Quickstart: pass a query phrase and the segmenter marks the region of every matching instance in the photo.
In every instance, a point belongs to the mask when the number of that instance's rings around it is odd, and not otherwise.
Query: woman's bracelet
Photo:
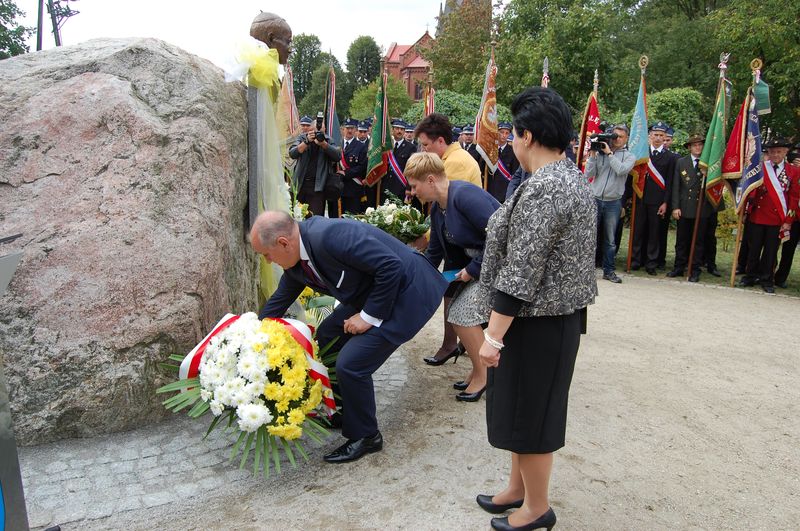
[[[485,340],[489,345],[496,349],[501,350],[504,346],[503,342],[493,338],[489,335],[487,330],[483,330]]]

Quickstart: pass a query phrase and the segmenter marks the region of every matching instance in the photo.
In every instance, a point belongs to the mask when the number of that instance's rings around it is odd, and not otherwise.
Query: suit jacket
[[[784,181],[785,185],[784,195],[790,215],[786,218],[783,217],[782,206],[775,204],[773,198],[764,185],[751,192],[749,200],[750,206],[749,221],[760,225],[781,226],[784,222],[791,223],[795,220],[800,198],[800,170],[784,161],[784,169],[778,176],[779,181]],[[766,165],[770,161],[763,161],[764,180],[768,179]]]
[[[671,200],[672,182],[675,166],[678,156],[674,153],[663,148],[656,156],[651,156],[651,161],[665,181],[665,187],[663,190],[648,173],[645,183],[643,198],[643,203],[647,205],[660,205],[667,202],[668,208]]]
[[[315,175],[315,192],[321,192],[324,190],[328,175],[335,172],[335,168],[341,156],[341,151],[339,147],[331,144],[332,139],[326,135],[326,139],[328,143],[326,148],[320,150],[320,154],[317,158],[317,165]],[[293,178],[294,184],[299,190],[310,159],[308,150],[301,154],[298,149],[299,145],[304,142],[305,135],[300,135],[293,143],[289,150],[289,156],[293,159],[298,160],[294,171]]]
[[[681,218],[695,219],[697,210],[697,204],[703,188],[703,174],[695,171],[692,156],[688,155],[679,159],[676,164],[672,181],[672,185],[670,205],[672,210],[677,209],[681,209]],[[703,204],[700,217],[707,218],[714,210],[713,205],[706,199]]]
[[[447,269],[465,268],[474,279],[479,279],[482,260],[482,253],[486,237],[486,228],[489,219],[500,206],[499,202],[487,192],[472,184],[462,181],[450,181],[449,186],[446,213],[446,217],[437,203],[433,201],[430,212],[431,222],[430,243],[424,254],[436,268],[444,258]],[[465,249],[479,250],[480,254],[472,258],[466,254]],[[452,236],[453,244],[445,236],[445,229]]]
[[[383,322],[377,330],[388,342],[399,345],[411,339],[427,322],[439,306],[448,283],[426,258],[381,230],[362,222],[348,219],[332,219],[315,216],[298,224],[303,245],[324,286],[321,291]],[[276,290],[259,313],[259,317],[280,317],[311,281],[304,273],[303,266],[299,263],[285,271]]]
[[[366,145],[353,138],[348,146],[344,150],[344,159],[348,166],[344,173],[344,183],[342,197],[362,197],[364,194],[364,186],[353,179],[361,180],[365,177],[367,166],[367,150]]]
[[[489,177],[489,181],[487,185],[487,190],[497,201],[502,202],[505,200],[508,186],[510,181],[498,169],[494,174]],[[519,164],[513,152],[513,149],[510,143],[507,143],[500,154],[499,158],[512,176],[517,171]]]
[[[390,165],[386,175],[383,178],[382,190],[387,190],[397,196],[400,200],[404,200],[407,188],[395,174]],[[404,171],[407,162],[411,155],[417,151],[417,147],[414,144],[403,139],[401,144],[398,148],[393,148],[393,152],[401,171]]]

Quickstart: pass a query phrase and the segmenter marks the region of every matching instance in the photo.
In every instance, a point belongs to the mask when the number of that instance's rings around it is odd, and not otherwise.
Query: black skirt
[[[498,367],[488,369],[487,406],[488,441],[492,446],[518,453],[551,453],[564,446],[569,391],[581,335],[581,311],[569,315],[541,317],[516,317],[504,337],[504,343]]]

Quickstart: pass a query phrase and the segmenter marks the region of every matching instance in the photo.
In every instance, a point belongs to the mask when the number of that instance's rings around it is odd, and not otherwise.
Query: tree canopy
[[[4,59],[25,53],[29,51],[27,44],[25,42],[26,38],[32,33],[32,29],[19,25],[16,21],[17,18],[26,15],[12,0],[0,0],[0,59]]]
[[[348,50],[347,55],[347,70],[351,80],[354,85],[359,87],[364,86],[378,78],[380,70],[381,50],[372,36],[361,36],[353,41]]]
[[[460,126],[466,124],[474,124],[481,101],[481,96],[475,94],[465,95],[444,89],[440,89],[435,92],[435,111],[447,115],[454,126]],[[420,101],[411,106],[402,117],[407,121],[415,123],[422,119],[424,110],[424,102]],[[498,103],[497,109],[499,121],[509,121],[511,117],[510,109]]]
[[[366,86],[362,86],[355,91],[352,98],[349,111],[351,116],[360,119],[373,116],[375,108],[375,102],[378,85],[376,80]],[[387,87],[387,97],[389,108],[389,112],[392,117],[402,116],[414,102],[408,95],[405,86],[400,82],[389,76]]]

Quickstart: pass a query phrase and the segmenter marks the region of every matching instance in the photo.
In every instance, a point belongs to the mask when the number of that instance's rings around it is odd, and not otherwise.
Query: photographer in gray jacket
[[[613,127],[609,146],[607,134],[592,142],[592,146],[585,170],[585,174],[589,180],[597,208],[597,223],[602,235],[603,250],[602,255],[603,278],[614,283],[621,283],[621,279],[615,274],[615,230],[620,219],[621,207],[621,199],[624,195],[626,178],[634,166],[635,158],[626,148],[629,132],[627,125],[621,124]]]

